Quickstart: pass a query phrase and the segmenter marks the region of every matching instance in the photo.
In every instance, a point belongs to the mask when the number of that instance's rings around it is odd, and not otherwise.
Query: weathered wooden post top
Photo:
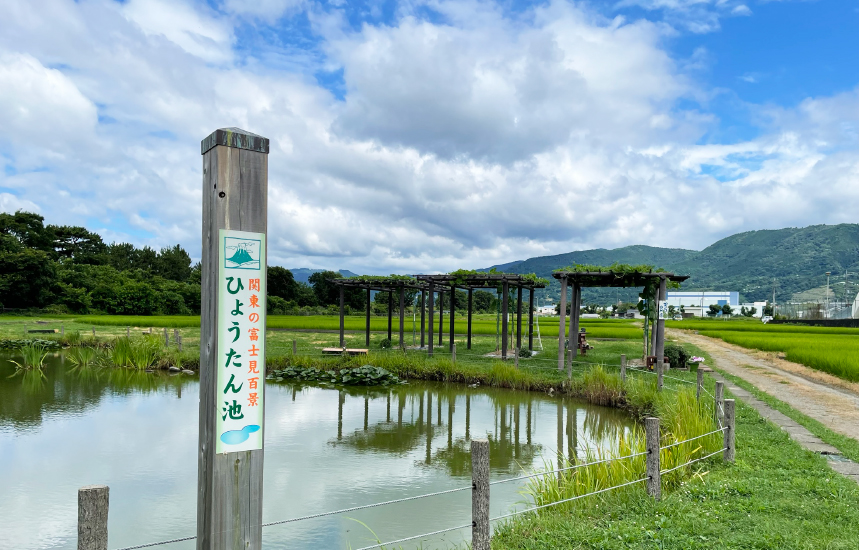
[[[237,128],[217,129],[202,141],[203,168],[202,231],[202,272],[197,537],[197,550],[259,550],[261,546],[263,465],[266,294],[267,167],[270,140]]]

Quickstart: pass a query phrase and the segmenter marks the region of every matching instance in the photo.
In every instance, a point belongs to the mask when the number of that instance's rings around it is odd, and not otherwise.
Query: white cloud
[[[233,14],[261,18],[267,20],[275,20],[286,14],[291,13],[308,4],[307,0],[257,0],[253,1],[241,0],[224,0],[224,6],[225,10]]]
[[[3,125],[33,131],[25,149],[5,143],[0,150],[6,170],[0,176],[0,208],[34,207],[51,221],[103,227],[105,237],[162,247],[177,242],[199,255],[200,193],[199,141],[215,128],[234,125],[270,137],[270,257],[280,265],[345,268],[358,272],[419,272],[483,266],[580,248],[640,244],[701,247],[728,233],[755,228],[853,220],[859,198],[856,185],[859,99],[856,92],[808,100],[791,109],[749,107],[765,125],[761,138],[726,144],[698,143],[719,122],[694,101],[711,93],[694,82],[707,60],[703,49],[687,60],[673,60],[663,45],[670,28],[643,20],[604,19],[581,6],[556,1],[511,19],[487,3],[435,2],[444,23],[431,23],[408,13],[391,25],[366,25],[355,31],[338,12],[309,14],[320,33],[327,71],[342,67],[347,96],[342,102],[305,74],[285,72],[231,52],[234,32],[227,20],[203,7],[178,4],[161,13],[153,3],[120,5],[104,0],[45,0],[43,4],[12,3],[0,25],[0,108]],[[215,56],[195,49],[211,42]]]

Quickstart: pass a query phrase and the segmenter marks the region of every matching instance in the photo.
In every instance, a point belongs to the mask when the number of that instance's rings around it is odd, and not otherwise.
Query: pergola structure
[[[439,305],[444,292],[450,292],[449,350],[453,351],[455,330],[456,289],[467,291],[467,349],[471,349],[472,335],[473,290],[481,290],[500,289],[502,297],[501,312],[501,358],[506,361],[508,349],[508,326],[509,292],[511,287],[517,289],[516,351],[522,348],[522,315],[523,289],[529,289],[528,328],[528,349],[533,352],[534,296],[534,289],[545,288],[544,284],[526,276],[515,274],[477,273],[467,274],[417,275],[415,279],[426,284],[429,295],[429,327],[434,328],[434,294],[439,293]],[[443,343],[442,318],[444,310],[440,308],[438,343],[440,347]],[[431,333],[427,348],[429,357],[433,352],[433,339]],[[421,345],[424,346],[424,326],[421,322]],[[424,297],[422,292],[422,307]]]
[[[395,292],[399,297],[399,346],[404,347],[405,288],[420,290],[420,348],[426,347],[430,357],[433,353],[434,345],[435,303],[441,304],[443,293],[450,293],[449,350],[453,350],[455,330],[456,289],[467,291],[467,349],[471,349],[472,339],[473,290],[483,290],[500,289],[502,296],[501,316],[502,320],[501,357],[506,360],[508,349],[508,326],[509,292],[511,288],[517,289],[516,350],[522,347],[522,316],[523,289],[529,290],[528,349],[533,351],[533,318],[534,290],[546,286],[542,283],[523,275],[511,274],[486,274],[450,275],[418,275],[413,278],[403,277],[362,277],[335,279],[331,281],[340,287],[340,346],[345,348],[345,288],[366,290],[366,346],[370,345],[371,291],[388,292],[388,340],[392,335],[393,299]],[[438,346],[443,345],[443,320],[444,310],[439,308]],[[428,297],[428,319],[426,315]]]
[[[425,284],[415,279],[407,277],[379,277],[365,278],[358,277],[354,278],[333,279],[333,283],[339,286],[339,304],[340,322],[339,326],[340,348],[345,347],[345,288],[352,288],[366,290],[366,304],[365,345],[369,347],[370,343],[371,321],[371,291],[384,292],[388,294],[388,323],[387,328],[389,341],[392,336],[393,297],[396,292],[399,299],[399,341],[402,348],[404,339],[405,288],[421,290],[422,302],[427,288]],[[422,306],[421,311],[421,338],[423,346],[423,334],[424,316]]]
[[[667,299],[667,281],[678,282],[686,281],[690,276],[679,276],[672,273],[651,271],[647,272],[583,271],[571,271],[561,270],[553,273],[553,277],[559,280],[561,285],[560,304],[558,366],[558,370],[564,369],[566,355],[570,367],[574,356],[578,353],[579,313],[581,306],[581,290],[585,287],[642,287],[658,284],[657,300],[663,301]],[[654,332],[655,342],[654,346],[657,364],[664,364],[664,319],[658,319],[656,328]],[[569,339],[571,354],[565,354],[566,307],[568,285],[572,288],[571,313],[569,323]]]

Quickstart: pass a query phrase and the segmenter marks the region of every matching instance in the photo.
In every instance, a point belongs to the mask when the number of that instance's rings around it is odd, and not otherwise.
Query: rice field
[[[756,350],[783,353],[786,359],[855,382],[859,382],[859,329],[853,328],[763,324],[759,321],[735,320],[724,321],[718,320],[689,320],[666,323],[669,328],[698,330],[701,335],[721,339],[729,343]]]

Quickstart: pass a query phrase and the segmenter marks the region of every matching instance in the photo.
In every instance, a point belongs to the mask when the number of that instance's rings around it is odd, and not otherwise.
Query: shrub
[[[665,345],[664,352],[664,357],[668,359],[672,369],[683,369],[687,368],[687,362],[690,356],[682,346],[673,344]]]

